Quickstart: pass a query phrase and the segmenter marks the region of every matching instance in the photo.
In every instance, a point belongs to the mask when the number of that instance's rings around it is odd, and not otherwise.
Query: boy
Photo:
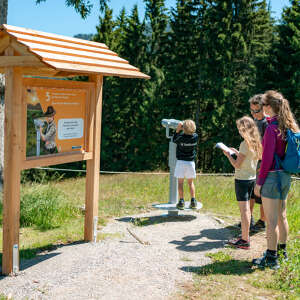
[[[196,128],[194,121],[190,120],[186,120],[182,123],[181,121],[178,125],[175,133],[173,137],[173,142],[177,144],[176,155],[177,160],[174,175],[178,180],[178,190],[180,199],[176,206],[178,209],[182,210],[185,208],[183,188],[184,178],[187,178],[188,183],[191,197],[190,209],[197,209],[197,202],[195,198],[195,189],[193,179],[196,178],[195,164],[194,160],[196,155],[196,151],[198,136],[195,132]]]

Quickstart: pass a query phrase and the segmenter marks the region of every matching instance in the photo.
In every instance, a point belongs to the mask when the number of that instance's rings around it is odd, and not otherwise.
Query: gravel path
[[[13,277],[0,277],[0,294],[8,295],[15,299],[99,299],[105,300],[116,299],[144,300],[151,299],[159,300],[169,298],[180,290],[181,284],[192,279],[192,272],[188,272],[188,267],[208,264],[211,260],[204,253],[217,251],[223,247],[224,243],[230,236],[230,232],[217,220],[210,216],[195,212],[185,212],[177,217],[162,217],[161,211],[152,211],[152,212],[132,217],[149,217],[152,225],[142,226],[134,226],[130,221],[131,217],[112,220],[101,232],[110,237],[96,244],[90,243],[78,243],[60,247],[53,251],[39,254],[36,258],[22,262],[20,275]],[[149,245],[142,244],[129,234],[127,228],[143,241],[151,243]]]

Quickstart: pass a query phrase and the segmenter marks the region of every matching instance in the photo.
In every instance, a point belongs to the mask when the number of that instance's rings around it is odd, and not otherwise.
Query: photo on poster
[[[27,123],[26,152],[27,157],[37,156],[76,151],[84,152],[85,142],[85,133],[84,135],[87,91],[83,89],[69,89],[55,88],[37,87],[34,86],[30,87],[26,87]]]

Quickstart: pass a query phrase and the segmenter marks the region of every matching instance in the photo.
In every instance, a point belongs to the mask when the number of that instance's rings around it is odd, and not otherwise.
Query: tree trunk
[[[0,74],[0,192],[2,189],[3,177],[4,152],[4,100],[5,80],[4,74]],[[7,22],[8,4],[8,0],[0,0],[0,25],[2,24],[6,24]]]

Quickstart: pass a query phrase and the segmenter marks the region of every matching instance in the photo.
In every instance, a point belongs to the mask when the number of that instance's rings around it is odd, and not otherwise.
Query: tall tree
[[[216,142],[221,139],[231,144],[238,144],[238,135],[236,129],[235,120],[240,117],[248,111],[247,98],[256,91],[257,62],[268,54],[271,43],[266,37],[270,29],[270,17],[265,1],[253,0],[249,1],[239,0],[227,0],[217,1],[201,1],[206,7],[202,29],[203,33],[198,43],[202,50],[200,65],[200,73],[204,83],[202,90],[203,97],[208,100],[205,118],[211,121],[200,124],[206,134],[207,142],[203,148],[205,159],[201,159],[203,170],[224,171],[224,162],[210,150]]]
[[[291,0],[290,2],[291,6],[284,9],[282,16],[281,24],[278,26],[279,38],[278,42],[276,46],[277,52],[277,58],[278,62],[277,67],[277,76],[276,84],[287,99],[289,100],[297,119],[300,120],[300,0]]]

